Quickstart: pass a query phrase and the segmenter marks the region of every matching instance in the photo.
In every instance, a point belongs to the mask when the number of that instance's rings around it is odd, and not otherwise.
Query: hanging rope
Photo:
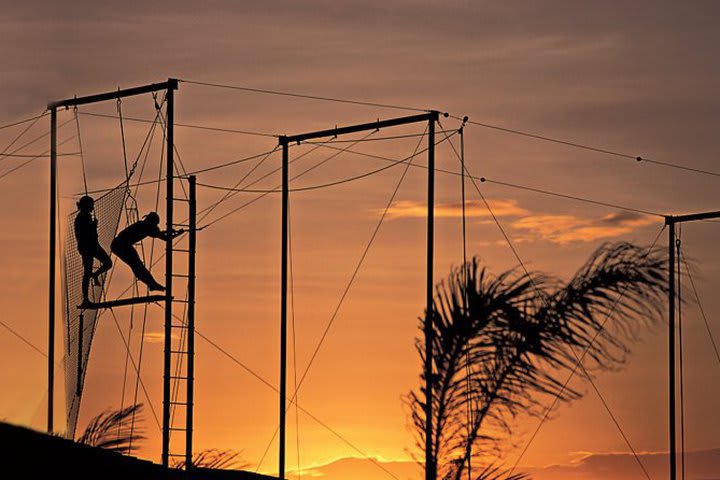
[[[140,344],[138,358],[138,369],[135,381],[134,398],[133,404],[138,404],[139,388],[141,380],[140,375],[144,349],[144,343],[148,309],[149,305],[145,303],[143,313],[143,318],[140,336],[141,339]],[[165,138],[165,130],[162,129],[163,139],[162,137],[160,159],[158,171],[158,180],[156,189],[155,210],[157,212],[160,199],[161,182],[165,157],[165,149],[166,145]],[[132,444],[133,436],[136,418],[136,411],[133,411],[131,421],[130,437],[129,448]],[[149,263],[152,267],[153,263],[155,245],[155,238],[151,239],[150,259]],[[161,110],[154,95],[154,103],[156,110],[156,122]],[[156,125],[155,121],[152,125]],[[136,193],[138,188],[136,186]]]
[[[118,98],[117,101],[117,108],[120,130],[122,148],[125,172],[126,179],[127,197],[125,206],[126,208],[126,217],[128,225],[135,223],[131,214],[135,213],[135,218],[138,217],[137,203],[129,186],[130,180],[137,164],[138,157],[134,163],[132,170],[128,169],[128,164],[125,133],[122,109],[122,100]],[[133,292],[136,288],[136,284],[133,289]]]
[[[677,273],[676,278],[677,286],[678,322],[679,350],[679,363],[680,403],[681,445],[681,479],[685,480],[686,467],[685,464],[685,418],[684,395],[684,364],[683,345],[684,341],[683,336],[682,298],[681,291],[681,259],[680,261],[682,238],[682,224],[680,224],[678,237],[676,239],[676,255]]]
[[[705,327],[719,366],[720,366],[720,352],[709,324],[709,322],[703,306],[693,279],[692,273],[688,264],[684,257],[682,260],[685,265],[686,272],[691,286],[702,317],[704,322]]]
[[[298,389],[297,362],[297,350],[295,312],[294,279],[292,236],[292,228],[290,211],[288,211],[288,242],[289,264],[290,288],[291,319],[292,331],[293,363],[294,383],[294,387],[297,392]],[[300,480],[301,476],[300,471],[300,443],[299,420],[299,410],[298,406],[299,396],[296,395],[295,401],[296,427],[296,477]]]
[[[516,461],[507,476],[512,476],[521,459],[529,447],[540,428],[546,420],[549,413],[554,407],[565,388],[578,369],[580,369],[595,391],[604,407],[647,479],[652,480],[641,460],[608,404],[582,362],[588,350],[592,345],[601,331],[598,331],[580,357],[572,347],[570,349],[577,362],[569,377],[545,414],[538,427]],[[468,176],[471,180],[475,189],[480,197],[522,269],[529,278],[539,296],[547,306],[548,300],[532,279],[524,263],[502,225],[469,171]],[[625,292],[623,289],[618,299],[613,305],[610,315],[614,312],[615,308]],[[461,157],[451,140],[449,143],[457,158]],[[609,318],[609,314],[601,325],[601,330]],[[653,251],[651,247],[647,254]],[[659,237],[659,233],[653,245]]]
[[[133,223],[139,219],[139,214],[136,199],[130,185],[130,180],[135,173],[141,159],[143,160],[139,180],[141,180],[151,149],[155,130],[157,126],[160,109],[154,94],[153,96],[156,112],[155,118],[132,165],[128,166],[127,142],[125,133],[121,99],[117,100],[116,109],[117,107],[125,172],[125,185],[127,198],[125,204],[126,221],[128,225]],[[136,307],[132,306],[130,314],[130,319],[127,336],[127,344],[123,382],[121,393],[121,409],[124,403],[129,362],[132,362],[136,373],[135,389],[133,401],[137,405],[139,387],[144,387],[140,376],[142,357],[142,348],[143,342],[141,337],[139,358],[137,366],[131,357],[130,346],[135,320]],[[136,279],[134,278],[130,288],[132,296],[138,296],[140,290]],[[129,448],[131,448],[133,438],[135,422],[135,412],[132,414]],[[143,311],[142,335],[144,336],[148,310],[146,305]],[[144,247],[141,243],[141,252],[143,260],[145,260],[145,252]],[[110,274],[110,279],[114,271],[114,266]]]
[[[422,138],[417,143],[408,163],[406,165],[385,207],[383,212],[370,237],[336,306],[321,336],[301,377],[297,387],[290,400],[291,403],[296,402],[296,396],[316,358],[348,294],[372,246],[402,184],[414,159],[418,154],[419,149],[423,139]],[[280,427],[277,427],[274,432],[256,468],[257,473],[263,462],[271,445],[278,433]],[[427,132],[427,125],[424,131],[424,136]]]
[[[80,127],[78,109],[76,104],[73,109],[73,113],[76,126],[78,143],[82,172],[84,188],[85,195],[88,195],[88,186],[87,182],[86,169],[84,157],[84,150],[82,142],[81,131]]]
[[[130,176],[128,166],[127,154],[125,137],[123,116],[122,111],[122,100],[118,97],[116,105],[118,116],[120,128],[121,138],[122,144],[122,148],[124,163],[126,179],[129,180]]]
[[[138,155],[138,159],[144,153],[143,160],[138,175],[138,182],[141,182],[153,144],[159,111],[159,107],[153,95],[156,112],[155,120],[151,126]],[[135,385],[135,390],[133,398],[133,405],[137,404],[138,388],[138,381],[141,369],[145,329],[147,322],[148,305],[144,304],[142,312],[142,325],[140,335],[140,342],[138,364],[138,370],[136,374]],[[128,333],[128,342],[131,343],[131,337],[134,326],[137,306],[133,305],[130,312],[130,321]],[[134,434],[135,419],[137,410],[133,410],[131,420],[130,440],[128,443],[128,454],[132,452],[132,442]],[[128,367],[127,369],[129,354],[125,360],[125,370],[123,378],[123,384],[121,402],[121,409],[124,404]],[[133,283],[132,296],[140,296],[140,289],[137,279],[133,279]],[[146,258],[144,242],[140,242],[140,253],[143,261],[145,264]],[[139,220],[139,215],[137,209],[137,204],[134,200],[135,205],[135,220]],[[160,163],[163,164],[164,143],[161,147],[161,156]],[[134,194],[130,193],[135,200],[139,186],[136,187]],[[146,296],[150,291],[146,288]],[[130,186],[128,182],[128,191],[130,191]],[[154,246],[154,237],[152,240]],[[158,189],[160,184],[158,181]]]

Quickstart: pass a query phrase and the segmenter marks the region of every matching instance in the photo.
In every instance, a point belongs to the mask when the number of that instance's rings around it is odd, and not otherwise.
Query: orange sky
[[[173,77],[439,109],[477,121],[511,127],[701,169],[717,171],[718,127],[717,5],[712,2],[609,2],[580,4],[568,1],[504,5],[488,2],[330,2],[315,0],[264,7],[217,1],[196,12],[189,1],[157,2],[151,7],[129,6],[123,11],[85,1],[61,8],[54,1],[6,7],[0,18],[4,72],[0,125],[38,114],[49,100],[158,81]],[[300,403],[366,453],[387,460],[407,460],[413,446],[401,397],[417,384],[420,365],[413,343],[424,304],[425,170],[412,168],[300,392]],[[198,329],[271,383],[278,383],[280,198],[270,195],[199,233],[198,276]],[[718,210],[717,178],[470,126],[466,131],[467,164],[472,173],[496,180],[577,195],[659,213]],[[292,194],[291,206],[298,368],[303,372],[402,170],[397,166],[375,176],[334,188]],[[525,262],[532,268],[567,278],[603,240],[626,240],[649,244],[662,226],[658,219],[484,183],[482,189]],[[40,159],[0,180],[0,252],[0,319],[46,351],[48,161]],[[196,448],[235,448],[255,468],[277,423],[276,394],[201,339],[197,341]],[[251,94],[182,83],[177,94],[177,122],[281,134],[290,134],[406,114],[396,110]],[[662,327],[641,337],[623,371],[599,375],[597,383],[637,451],[660,452],[666,449],[666,332]],[[627,452],[627,448],[593,391],[577,383],[587,397],[561,409],[542,429],[521,462],[530,468],[572,464],[580,453]],[[693,451],[718,448],[720,371],[695,304],[687,305],[687,444]],[[2,328],[0,332],[0,419],[40,428],[44,425],[45,358]],[[104,313],[96,335],[80,421],[120,404],[125,352],[111,315]],[[178,128],[175,141],[187,171],[271,150],[275,139]],[[124,178],[117,120],[80,116],[89,188],[107,188]],[[715,336],[719,336],[717,225],[693,224],[683,228],[684,243],[695,264],[696,283]],[[438,280],[461,261],[458,178],[439,173],[436,274]],[[498,273],[517,264],[499,231],[470,186],[468,249]],[[299,427],[302,468],[360,455],[301,413]],[[161,409],[161,310],[154,307],[149,318],[142,373],[157,412]],[[355,176],[387,164],[380,160],[343,154],[297,181],[299,187]],[[62,157],[60,175],[63,216],[69,212],[83,183],[77,157]],[[397,159],[412,154],[416,138],[363,144],[356,149]],[[505,462],[512,465],[538,421],[519,417]],[[201,182],[233,186],[253,162],[199,176]],[[159,459],[159,430],[146,407],[145,426],[149,438],[141,455]],[[154,112],[151,98],[125,100],[124,114],[148,119]],[[148,125],[126,123],[129,157],[135,156]],[[291,176],[335,153],[320,148],[292,165]],[[438,167],[457,171],[457,162],[447,145],[438,146]],[[217,218],[253,197],[243,192],[207,218]],[[111,290],[119,293],[129,282],[128,268],[119,265]],[[294,411],[289,418],[289,466],[296,466]],[[153,209],[155,191],[149,186],[139,197],[140,212]],[[200,188],[200,208],[221,197],[222,192]],[[274,472],[278,448],[273,445],[260,471]],[[0,130],[0,146],[6,146],[24,127]],[[145,179],[156,178],[159,154],[153,149]],[[422,133],[422,126],[384,131],[374,136]],[[24,137],[28,140],[47,131],[49,120],[43,119]],[[276,153],[251,178],[257,178],[280,164]],[[112,103],[82,108],[81,112],[115,113]],[[24,159],[2,158],[0,176]],[[130,310],[118,310],[118,322],[127,332]],[[42,153],[48,146],[44,139],[21,153]],[[256,186],[272,189],[280,182],[277,173]],[[76,134],[72,122],[59,131],[61,141]],[[311,149],[305,146],[291,149],[292,158]],[[75,138],[61,150],[78,151]],[[72,112],[60,112],[60,123],[72,118]],[[442,119],[446,128],[457,128],[457,121]]]

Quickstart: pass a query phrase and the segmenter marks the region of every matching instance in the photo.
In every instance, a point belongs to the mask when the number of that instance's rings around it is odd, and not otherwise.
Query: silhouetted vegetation
[[[140,423],[142,410],[142,404],[136,404],[117,410],[104,412],[92,419],[84,432],[76,441],[79,443],[129,454],[134,452],[138,447],[138,443],[145,438],[142,431],[132,425],[135,416],[135,424]]]
[[[666,268],[663,253],[627,243],[603,244],[567,283],[547,275],[514,269],[493,277],[475,257],[467,264],[452,271],[448,278],[436,287],[433,356],[433,457],[438,465],[438,478],[459,480],[466,471],[468,456],[472,455],[474,479],[507,479],[510,472],[505,466],[510,462],[497,460],[508,447],[514,419],[519,415],[542,415],[555,396],[565,403],[581,398],[583,392],[563,385],[585,351],[582,367],[576,371],[578,379],[594,372],[619,368],[627,359],[630,344],[642,330],[657,323],[662,316],[666,286]],[[408,399],[418,447],[425,449],[425,387],[409,393]],[[418,338],[416,346],[424,365],[424,338]],[[468,404],[473,415],[469,423]]]
[[[243,462],[240,458],[240,452],[233,450],[208,449],[195,453],[192,460],[193,467],[198,468],[237,470],[248,467],[249,463]],[[173,468],[181,469],[185,468],[185,461],[183,460],[173,464]]]

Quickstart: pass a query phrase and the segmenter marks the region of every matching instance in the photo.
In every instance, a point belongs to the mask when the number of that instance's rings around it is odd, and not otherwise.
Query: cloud
[[[576,242],[588,242],[600,239],[616,237],[626,234],[638,228],[655,223],[656,219],[650,216],[629,212],[612,213],[600,218],[582,218],[571,215],[532,215],[517,220],[512,223],[512,227],[518,230],[522,230],[539,237],[557,244],[566,244]]]
[[[144,335],[144,341],[151,344],[158,344],[164,342],[164,332],[146,332]],[[172,333],[171,340],[177,340],[177,335]]]
[[[393,203],[388,212],[388,219],[409,218],[426,218],[426,207],[425,203],[410,201],[399,201]],[[520,216],[531,213],[519,206],[517,200],[507,199],[497,199],[487,201],[497,217]],[[435,218],[458,218],[462,217],[462,204],[458,202],[456,203],[444,203],[436,204],[435,209]],[[466,216],[469,218],[487,218],[492,217],[484,203],[480,201],[466,201]],[[376,210],[377,214],[382,214],[383,210]]]

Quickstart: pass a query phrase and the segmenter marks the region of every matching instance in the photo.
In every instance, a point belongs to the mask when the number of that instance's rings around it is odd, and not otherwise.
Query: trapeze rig
[[[92,104],[158,92],[165,92],[166,112],[166,230],[170,233],[175,225],[173,215],[176,202],[186,202],[189,222],[187,226],[188,240],[187,249],[177,249],[172,238],[166,240],[165,257],[165,295],[152,295],[97,302],[80,306],[80,321],[76,339],[78,343],[78,370],[81,366],[83,353],[83,329],[82,320],[85,310],[95,311],[130,305],[164,302],[164,353],[162,439],[162,464],[167,467],[171,457],[183,458],[187,469],[192,465],[194,389],[195,280],[196,232],[196,176],[175,177],[174,145],[174,91],[178,89],[178,80],[171,78],[164,82],[123,89],[82,97],[75,97],[49,103],[47,107],[50,112],[50,200],[48,342],[48,398],[47,431],[53,433],[55,342],[56,259],[57,221],[57,174],[58,170],[57,157],[57,114],[60,109],[75,109],[81,105]],[[187,282],[187,300],[181,301],[186,304],[187,322],[173,318],[173,303],[179,301],[173,298],[173,282],[177,278]],[[170,435],[171,431],[185,431],[184,453],[170,453]],[[171,401],[171,379],[186,382],[185,402]],[[187,336],[186,349],[173,349],[171,342],[173,329],[184,329]],[[184,425],[178,427],[171,424],[171,406],[181,405],[186,409]],[[173,253],[187,254],[188,263],[186,273],[173,272]],[[174,197],[174,179],[189,182],[189,198],[183,199]],[[185,376],[180,376],[171,371],[173,356],[186,356]],[[83,372],[78,371],[78,389],[81,390],[80,377]]]

